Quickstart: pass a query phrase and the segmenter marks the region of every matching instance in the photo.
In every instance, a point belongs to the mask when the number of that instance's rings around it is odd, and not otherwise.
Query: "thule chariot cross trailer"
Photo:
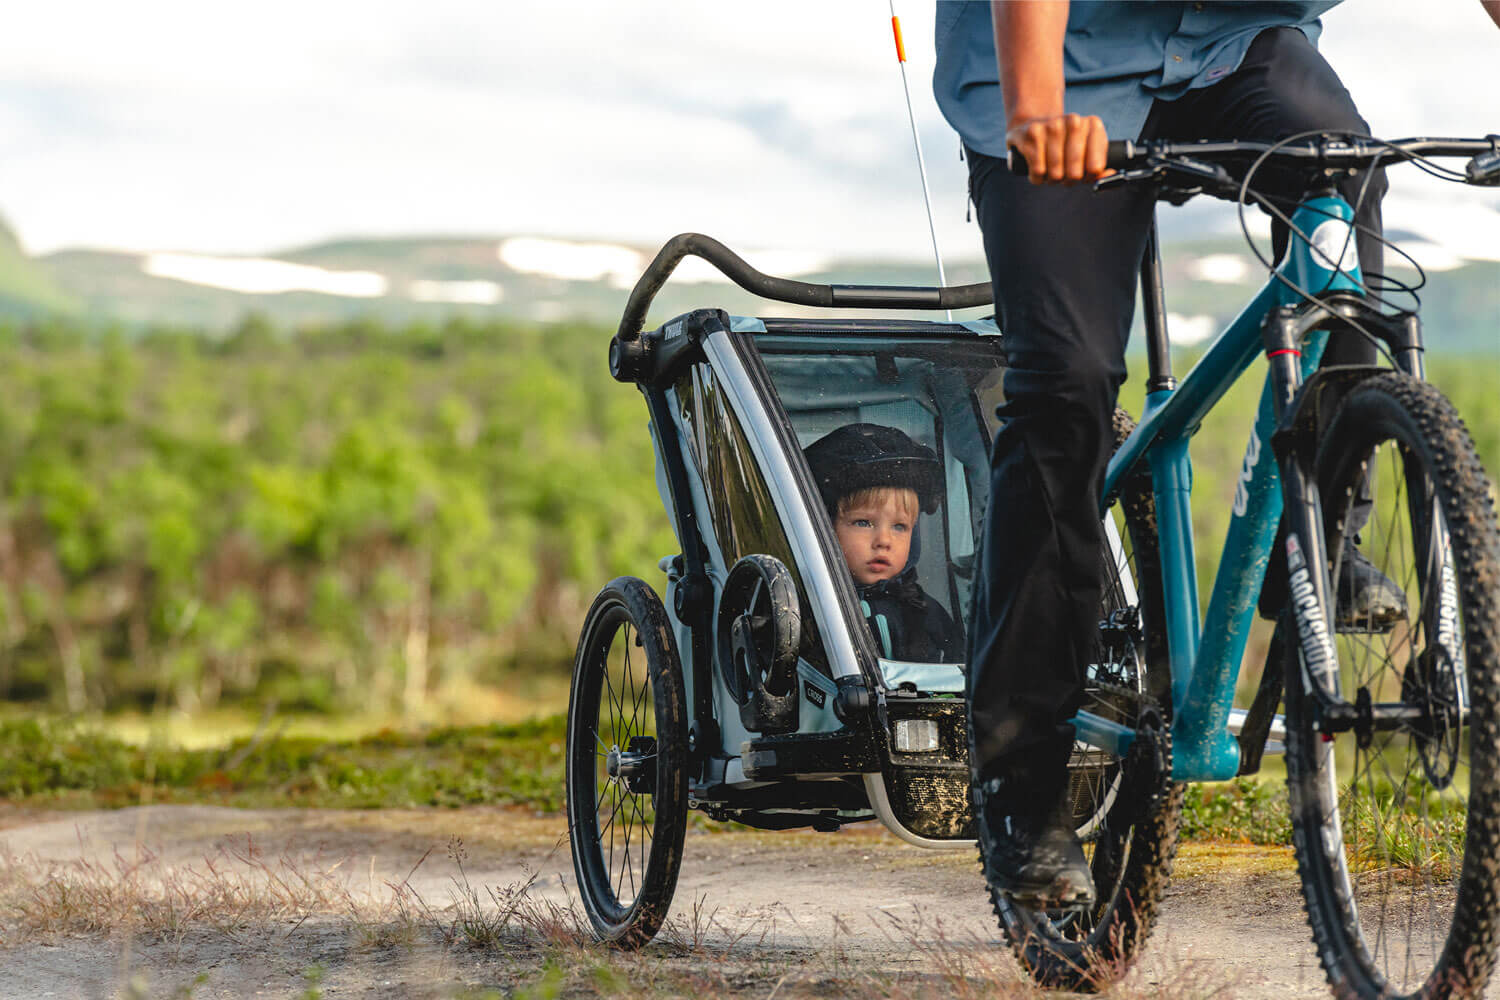
[[[991,303],[989,284],[936,288],[818,285],[763,275],[710,237],[685,233],[668,242],[635,285],[608,354],[613,377],[637,386],[647,401],[659,489],[682,550],[660,561],[668,582],[662,599],[638,577],[618,578],[604,587],[590,609],[577,647],[568,718],[566,778],[572,853],[580,895],[598,937],[626,946],[642,945],[660,929],[676,885],[689,809],[762,829],[834,828],[876,818],[902,840],[931,849],[973,844],[962,663],[905,660],[877,628],[857,590],[803,449],[841,428],[865,424],[898,431],[932,457],[940,485],[914,521],[908,563],[924,593],[961,631],[972,584],[1005,360],[1002,337],[992,322],[732,317],[716,309],[697,309],[642,333],[646,311],[674,268],[687,254],[702,257],[752,294],[805,307],[922,310],[967,308]],[[1091,713],[1133,727],[1148,700],[1136,594],[1127,565],[1128,539],[1107,519],[1109,578],[1097,657],[1087,670]],[[1070,763],[1076,825],[1096,859],[1096,879],[1118,880],[1127,848],[1129,818],[1116,815],[1126,762],[1079,742]]]

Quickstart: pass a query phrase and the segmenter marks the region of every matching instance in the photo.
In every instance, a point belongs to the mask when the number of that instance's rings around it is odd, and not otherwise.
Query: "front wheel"
[[[1125,481],[1104,522],[1103,597],[1094,657],[1086,668],[1084,708],[1099,716],[1137,729],[1138,737],[1125,758],[1076,742],[1068,768],[1073,822],[1088,859],[1098,895],[1090,910],[1043,911],[1025,908],[991,886],[992,903],[1018,959],[1036,981],[1047,987],[1090,992],[1102,989],[1124,972],[1138,955],[1154,925],[1175,857],[1184,787],[1170,782],[1170,692],[1154,500],[1149,479],[1140,474]],[[1114,417],[1117,446],[1134,427],[1128,415],[1118,409]]]
[[[1478,996],[1493,969],[1500,902],[1500,545],[1488,484],[1457,412],[1432,386],[1392,372],[1371,378],[1349,391],[1322,433],[1315,462],[1324,511],[1331,586],[1340,603],[1332,632],[1342,696],[1362,719],[1351,731],[1323,734],[1303,671],[1296,619],[1287,611],[1287,773],[1295,845],[1307,911],[1322,964],[1335,996],[1349,998]],[[1389,596],[1361,610],[1351,588],[1361,578]],[[1393,585],[1372,575],[1366,560]]]
[[[574,870],[583,907],[599,940],[634,949],[650,941],[660,928],[671,903],[681,863],[687,812],[687,732],[685,688],[680,661],[664,607],[648,585],[635,577],[614,580],[601,591],[588,612],[576,652],[567,723],[565,776],[567,812]]]

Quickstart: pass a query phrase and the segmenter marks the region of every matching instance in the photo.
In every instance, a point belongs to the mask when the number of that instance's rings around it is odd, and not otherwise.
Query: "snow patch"
[[[408,287],[408,293],[413,300],[422,302],[479,305],[495,305],[503,299],[503,289],[498,283],[486,280],[439,280],[419,279],[411,281]]]
[[[830,266],[828,256],[809,251],[793,250],[763,250],[747,252],[741,256],[751,267],[765,274],[777,277],[793,277],[827,271]],[[696,257],[688,257],[681,262],[673,273],[672,280],[687,283],[731,283],[730,279],[707,261]]]
[[[1207,340],[1217,332],[1216,320],[1210,315],[1185,316],[1169,312],[1167,319],[1168,336],[1171,343],[1182,346],[1190,346]]]
[[[172,253],[152,253],[144,256],[142,271],[149,275],[248,294],[278,294],[295,291],[304,291],[344,297],[371,298],[385,296],[389,284],[384,276],[371,271],[333,271],[318,267],[264,258],[238,258]]]
[[[646,265],[642,253],[623,246],[600,243],[580,243],[532,237],[518,237],[503,241],[498,248],[498,256],[501,262],[514,271],[573,281],[591,282],[605,280],[618,287],[631,287]]]
[[[1189,276],[1196,280],[1225,284],[1239,284],[1244,282],[1250,274],[1250,263],[1242,256],[1226,253],[1215,253],[1193,259],[1187,266]]]
[[[503,241],[497,250],[500,261],[514,271],[573,281],[607,281],[613,288],[631,289],[649,262],[646,255],[624,246],[602,243],[581,243],[533,237],[517,237]],[[830,264],[826,255],[803,250],[761,250],[741,255],[750,266],[766,274],[781,277],[792,277],[826,270]],[[690,256],[681,260],[672,273],[670,281],[685,284],[727,284],[731,281],[705,259]]]

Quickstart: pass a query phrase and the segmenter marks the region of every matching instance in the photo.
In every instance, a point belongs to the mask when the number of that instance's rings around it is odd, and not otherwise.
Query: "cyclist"
[[[991,489],[968,632],[970,731],[974,802],[986,877],[1020,904],[1038,908],[1088,905],[1094,892],[1089,869],[1070,822],[1065,771],[1074,738],[1068,721],[1079,708],[1101,600],[1099,506],[1138,275],[1153,216],[1153,194],[1140,185],[1095,195],[1090,182],[1104,175],[1108,137],[1275,140],[1308,130],[1369,131],[1335,72],[1316,50],[1320,15],[1338,1],[1252,4],[1201,2],[939,2],[937,9],[934,89],[940,107],[963,141],[1007,356],[1002,426],[993,444]],[[1356,210],[1358,256],[1366,276],[1380,272],[1382,171],[1341,180],[1340,191]],[[1340,604],[1392,605],[1403,600],[1396,587],[1353,551],[1338,589]],[[1354,333],[1329,339],[1326,364],[1372,363],[1374,348]],[[1030,178],[1012,177],[1004,157],[1011,146],[1026,156]],[[1500,1],[1480,0],[1499,26]],[[1274,227],[1275,252],[1284,250],[1287,233]],[[1270,194],[1295,201],[1299,189],[1275,190]]]

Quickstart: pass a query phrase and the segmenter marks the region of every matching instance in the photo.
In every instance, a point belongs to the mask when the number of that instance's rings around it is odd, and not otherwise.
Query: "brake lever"
[[[1221,166],[1185,157],[1178,157],[1168,161],[1166,165],[1169,172],[1184,175],[1194,181],[1205,191],[1221,195],[1229,194],[1237,197],[1241,185]]]
[[[1466,165],[1465,170],[1467,183],[1482,186],[1500,186],[1500,135],[1491,135],[1486,137],[1491,143],[1492,151],[1474,156]]]
[[[1179,188],[1183,193],[1182,201],[1199,193],[1208,193],[1223,197],[1238,197],[1239,185],[1228,172],[1219,166],[1185,157],[1174,157],[1168,158],[1150,158],[1144,167],[1117,172],[1095,182],[1094,191],[1103,191],[1118,186],[1149,181],[1166,186]],[[1188,183],[1179,183],[1179,177],[1185,179]]]
[[[1122,185],[1132,184],[1144,181],[1159,181],[1163,179],[1165,172],[1164,165],[1158,162],[1154,162],[1146,167],[1116,172],[1101,178],[1094,183],[1094,191],[1101,192]]]

